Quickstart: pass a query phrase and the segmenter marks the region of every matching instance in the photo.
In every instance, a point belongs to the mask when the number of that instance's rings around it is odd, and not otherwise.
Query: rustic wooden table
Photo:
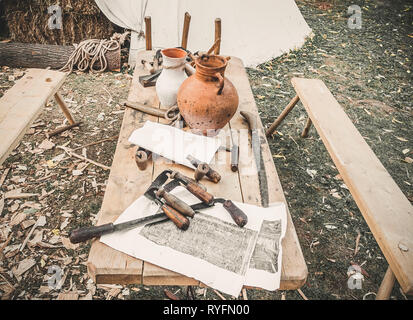
[[[127,108],[125,112],[117,146],[102,206],[98,216],[98,225],[112,222],[135,200],[144,193],[156,176],[164,170],[172,167],[189,176],[193,176],[193,171],[181,165],[166,163],[160,158],[151,163],[145,171],[138,170],[134,157],[137,147],[129,143],[128,139],[132,132],[143,125],[145,121],[164,121],[155,117]],[[88,261],[88,271],[95,283],[108,284],[180,285],[202,285],[199,281],[189,278],[127,255],[109,247],[96,239],[92,244]],[[216,157],[226,157],[226,161],[220,161],[212,166],[222,175],[222,180],[217,184],[211,183],[205,179],[201,182],[206,185],[208,191],[217,196],[251,204],[260,205],[261,202],[257,175],[250,173],[251,163],[255,163],[251,149],[251,138],[249,135],[249,144],[240,144],[240,164],[239,171],[234,173],[230,169],[230,152],[218,151]],[[283,241],[283,251],[281,285],[280,290],[293,290],[299,288],[305,283],[307,275],[307,268],[289,212],[286,235]],[[237,130],[244,129],[247,133],[248,126],[241,116],[239,111],[249,111],[259,116],[246,72],[240,59],[232,58],[227,67],[226,76],[232,81],[238,92],[240,100],[238,111],[224,130]],[[267,174],[270,203],[279,201],[286,202],[269,147],[267,141],[263,146],[263,157]],[[138,81],[138,77],[147,73],[139,63],[135,69],[128,100],[160,107],[155,91],[155,87],[143,88]],[[137,61],[152,59],[154,51],[141,51],[137,57]],[[258,125],[262,128],[261,120]]]

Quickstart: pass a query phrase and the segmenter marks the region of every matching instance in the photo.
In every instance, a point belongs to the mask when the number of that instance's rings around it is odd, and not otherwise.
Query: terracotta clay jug
[[[156,83],[156,92],[162,106],[169,107],[176,105],[177,101],[177,94],[178,90],[182,83],[187,77],[187,76],[184,70],[187,54],[187,52],[181,49],[177,48],[169,48],[161,51],[163,59],[162,63],[163,67],[162,71]]]
[[[196,73],[184,81],[178,91],[177,100],[179,110],[187,125],[192,129],[201,130],[204,135],[208,135],[212,132],[222,128],[228,123],[235,113],[238,107],[239,99],[237,91],[229,79],[224,76],[225,71],[229,58],[214,55],[197,58],[195,61],[196,67]]]

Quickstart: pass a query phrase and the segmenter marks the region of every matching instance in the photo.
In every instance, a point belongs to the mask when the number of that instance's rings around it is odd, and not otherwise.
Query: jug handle
[[[215,76],[219,81],[219,86],[218,86],[219,88],[217,94],[220,95],[221,95],[222,91],[224,87],[224,79],[220,73],[218,71],[215,75]]]

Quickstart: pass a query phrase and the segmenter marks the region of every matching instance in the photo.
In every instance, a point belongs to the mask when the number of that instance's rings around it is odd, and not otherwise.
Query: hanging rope
[[[89,69],[93,72],[99,73],[104,71],[107,69],[108,63],[105,55],[109,51],[114,51],[120,49],[120,43],[115,40],[109,40],[89,39],[91,40],[86,40],[77,45],[75,45],[75,49],[69,58],[67,63],[59,70],[62,71],[72,73],[75,65],[79,71],[83,72]]]

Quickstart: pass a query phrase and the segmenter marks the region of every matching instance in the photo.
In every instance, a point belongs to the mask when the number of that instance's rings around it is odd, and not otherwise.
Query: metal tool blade
[[[144,194],[144,196],[153,201],[158,203],[157,196],[156,198],[155,192],[161,187],[162,187],[169,178],[167,174],[171,172],[170,170],[165,170],[156,177],[158,178],[155,179],[147,190]]]
[[[170,219],[162,212],[163,213],[159,213],[145,217],[125,222],[117,224],[114,225],[114,232],[119,231],[126,230],[138,227],[140,225],[151,223],[149,224],[162,222]]]

